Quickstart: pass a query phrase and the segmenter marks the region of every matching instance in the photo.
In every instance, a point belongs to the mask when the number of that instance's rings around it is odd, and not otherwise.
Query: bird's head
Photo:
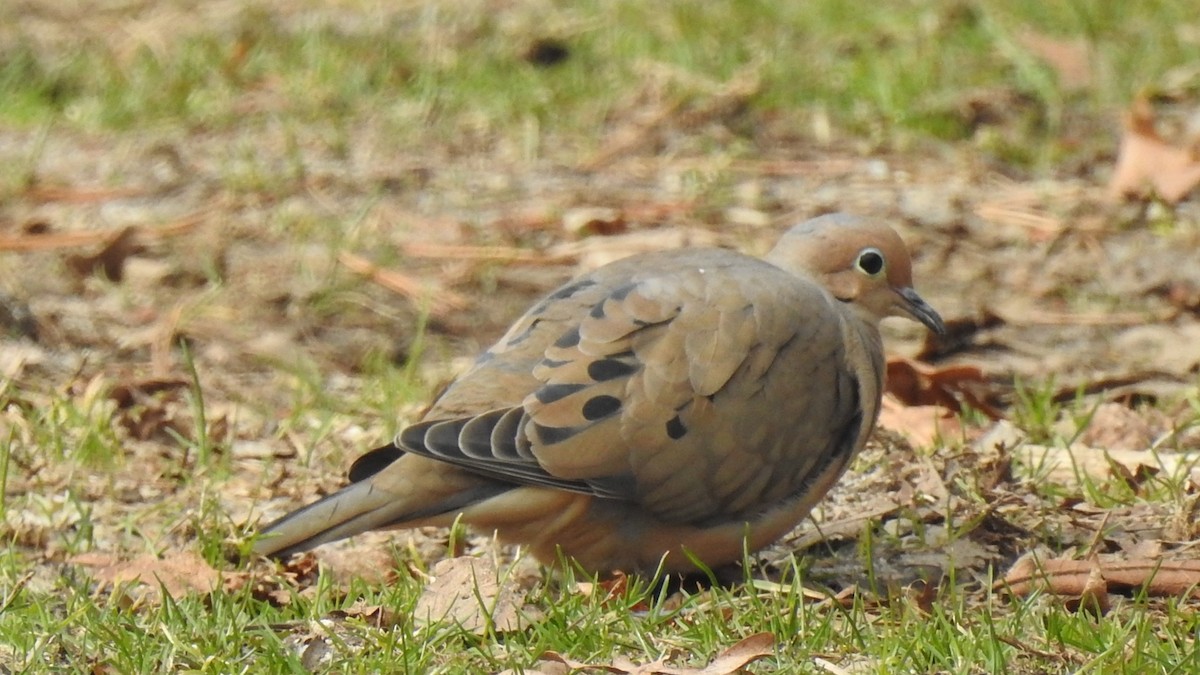
[[[825,286],[836,299],[853,306],[875,323],[887,316],[901,316],[916,320],[938,334],[945,334],[945,325],[937,312],[919,296],[913,287],[911,259],[907,247],[893,229],[878,221],[846,214],[829,214],[800,223],[789,229],[765,258],[769,262],[794,273],[810,275]]]

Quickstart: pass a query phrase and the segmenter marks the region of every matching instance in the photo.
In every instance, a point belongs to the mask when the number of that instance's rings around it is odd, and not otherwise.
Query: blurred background
[[[917,287],[951,324],[948,338],[932,343],[915,324],[888,324],[890,390],[882,440],[817,520],[870,511],[892,540],[898,580],[959,565],[984,579],[1039,545],[1061,553],[1093,541],[1113,513],[1137,514],[1137,533],[1101,546],[1102,552],[1182,551],[1195,539],[1191,453],[1200,452],[1200,17],[1194,2],[1157,0],[807,2],[271,1],[9,0],[0,5],[0,439],[5,497],[0,532],[11,544],[0,572],[43,593],[62,586],[61,564],[87,551],[122,556],[192,547],[214,566],[246,523],[332,489],[355,454],[386,439],[536,297],[581,271],[637,251],[713,244],[761,253],[791,223],[832,210],[877,216],[894,225],[914,250]],[[821,549],[836,577],[852,580],[863,572],[861,526]],[[941,554],[905,563],[917,523],[945,528],[928,543]],[[946,524],[951,503],[981,528],[972,539]],[[408,545],[429,559],[445,553],[443,534]],[[1063,511],[1074,499],[1118,512]],[[895,476],[936,477],[916,484],[925,501]],[[1172,471],[1178,480],[1162,487],[1148,477]],[[1023,494],[1006,513],[1000,494]]]

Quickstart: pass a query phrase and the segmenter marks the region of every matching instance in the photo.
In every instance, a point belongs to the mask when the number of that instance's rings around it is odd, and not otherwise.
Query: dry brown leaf
[[[628,585],[628,577],[623,572],[615,571],[611,577],[597,582],[577,582],[574,591],[580,595],[591,597],[598,594],[603,596],[601,602],[601,606],[607,606],[624,595]],[[640,601],[631,607],[627,607],[627,611],[645,611],[649,609],[649,605],[644,601]]]
[[[994,420],[1002,417],[1001,413],[986,400],[986,391],[991,388],[979,367],[965,365],[944,367],[940,368],[902,357],[888,357],[884,389],[906,406],[940,406],[955,412],[962,412],[964,404],[986,414]]]
[[[889,394],[883,399],[878,422],[879,427],[891,430],[904,436],[914,447],[923,448],[931,447],[940,439],[961,437],[963,432],[962,422],[954,412],[942,406],[934,405],[905,406]]]
[[[1119,147],[1117,163],[1107,188],[1112,198],[1145,198],[1148,189],[1168,203],[1178,203],[1200,184],[1200,161],[1195,148],[1175,147],[1158,135],[1155,124],[1155,114],[1149,102],[1143,97],[1139,97],[1125,117],[1124,130]]]
[[[160,392],[173,391],[189,386],[190,382],[186,379],[179,377],[167,376],[132,380],[115,384],[108,390],[108,397],[114,401],[120,409],[128,408],[136,403],[144,403],[151,397]]]
[[[399,615],[390,609],[381,605],[368,605],[360,598],[344,610],[335,610],[330,613],[330,618],[335,619],[355,618],[377,628],[388,628],[398,625],[400,621]]]
[[[775,638],[773,634],[768,632],[762,632],[750,636],[736,643],[724,651],[705,668],[697,671],[697,675],[728,675],[736,672],[748,664],[760,659],[773,655]]]
[[[628,222],[621,210],[608,207],[576,207],[567,210],[562,217],[562,226],[564,231],[569,234],[575,236],[599,235],[606,236],[622,233],[628,230]]]
[[[73,564],[93,568],[93,576],[102,583],[114,587],[130,585],[146,585],[148,600],[158,602],[160,589],[176,599],[193,594],[209,594],[220,587],[220,574],[207,563],[199,554],[192,551],[173,551],[160,558],[150,554],[143,555],[131,560],[120,560],[114,555],[96,552],[75,556],[68,561]]]
[[[124,266],[126,259],[143,249],[139,239],[139,228],[130,225],[112,236],[97,253],[90,255],[70,255],[65,260],[66,265],[78,278],[87,277],[97,272],[110,281],[118,282],[122,280],[124,273]]]
[[[492,559],[463,556],[439,561],[430,572],[432,579],[419,598],[414,611],[414,619],[421,624],[444,622],[456,624],[466,630],[478,635],[494,632],[499,633],[520,630],[527,622],[528,610],[523,608],[524,594],[512,584],[501,578]]]
[[[1168,597],[1195,596],[1200,585],[1200,560],[1122,559],[1099,559],[1079,560],[1061,559],[1043,560],[1031,554],[1017,561],[1001,581],[996,582],[994,590],[1006,589],[1016,596],[1022,597],[1038,591],[1062,596],[1079,597],[1099,593],[1102,584],[1105,592],[1118,592],[1128,594],[1143,592],[1149,596]]]
[[[1098,564],[1093,564],[1088,572],[1082,588],[1077,597],[1072,597],[1067,601],[1066,606],[1070,611],[1077,611],[1083,609],[1097,615],[1105,614],[1111,607],[1108,584]],[[1096,563],[1092,560],[1087,562]]]
[[[664,657],[647,664],[637,664],[624,657],[615,657],[612,664],[592,664],[576,661],[556,652],[548,651],[541,655],[540,660],[560,663],[574,670],[588,670],[627,675],[731,675],[738,672],[748,664],[774,654],[774,634],[767,632],[762,632],[750,636],[734,644],[722,652],[703,668],[676,667],[668,665]]]

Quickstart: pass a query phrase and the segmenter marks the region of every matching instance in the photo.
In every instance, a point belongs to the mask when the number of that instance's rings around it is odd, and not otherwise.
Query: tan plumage
[[[555,561],[560,550],[591,571],[655,570],[665,558],[665,570],[693,570],[685,550],[711,567],[726,564],[777,539],[796,525],[833,484],[866,441],[879,411],[884,363],[878,323],[884,316],[908,316],[941,333],[942,320],[912,289],[910,257],[902,241],[887,225],[846,215],[829,215],[796,225],[763,260],[722,249],[675,250],[634,256],[602,267],[567,284],[535,305],[437,399],[421,421],[402,430],[394,444],[363,455],[350,470],[350,486],[267,526],[255,543],[256,554],[280,556],[372,529],[451,524],[455,519],[529,547],[540,560]]]

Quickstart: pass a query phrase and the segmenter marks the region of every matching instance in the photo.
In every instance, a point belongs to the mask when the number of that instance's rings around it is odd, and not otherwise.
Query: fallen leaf
[[[362,621],[377,628],[389,628],[399,624],[399,615],[390,609],[381,605],[368,605],[362,599],[358,599],[351,606],[344,609],[330,612],[330,618],[337,619],[354,618]]]
[[[157,393],[185,388],[191,383],[182,377],[169,377],[139,379],[115,384],[108,390],[108,397],[114,401],[120,409],[127,408],[138,402],[144,402],[150,397]]]
[[[483,635],[489,632],[501,633],[519,630],[526,624],[529,611],[523,607],[524,595],[514,585],[501,578],[495,565],[489,558],[462,556],[439,561],[430,572],[432,579],[421,594],[414,610],[414,619],[421,624],[449,622],[477,635]]]
[[[1111,198],[1146,198],[1147,188],[1167,203],[1178,203],[1200,184],[1200,161],[1194,148],[1176,147],[1162,138],[1156,130],[1154,110],[1147,99],[1139,97],[1125,116],[1124,129],[1119,148],[1117,162],[1108,188]]]
[[[940,406],[955,412],[962,412],[965,405],[984,413],[993,419],[999,419],[1003,416],[998,409],[987,401],[987,391],[990,387],[980,368],[968,365],[950,366],[940,368],[902,357],[889,357],[886,367],[885,390],[905,405],[912,406]]]
[[[1018,560],[1004,577],[994,585],[993,590],[1006,589],[1015,596],[1024,597],[1038,591],[1061,596],[1076,597],[1098,593],[1102,582],[1107,592],[1116,592],[1130,595],[1138,593],[1159,597],[1174,597],[1195,596],[1200,588],[1200,560],[1124,559],[1093,559],[1085,560],[1055,559],[1045,560],[1033,555],[1027,555]]]
[[[620,210],[607,207],[578,207],[567,210],[562,217],[562,228],[568,233],[575,236],[596,235],[611,235],[625,232],[628,228],[628,222]]]
[[[1094,560],[1089,560],[1092,564],[1088,572],[1082,588],[1077,597],[1069,598],[1065,604],[1069,611],[1076,611],[1083,610],[1097,616],[1107,613],[1111,607],[1108,584],[1098,565]]]
[[[697,675],[727,675],[738,671],[745,666],[757,660],[773,655],[775,638],[773,634],[768,632],[762,632],[747,637],[725,650],[704,669],[697,671]],[[681,675],[688,671],[679,671]]]
[[[189,595],[208,594],[220,587],[220,574],[207,563],[199,554],[192,551],[173,551],[160,558],[149,553],[130,560],[121,560],[109,554],[95,552],[76,556],[67,561],[73,564],[94,568],[93,576],[102,583],[112,587],[145,585],[147,599],[154,603],[160,600],[159,591],[165,591],[171,598],[176,599]]]
[[[576,582],[574,591],[580,595],[591,597],[598,594],[602,594],[601,605],[606,606],[625,595],[628,584],[628,578],[623,572],[615,571],[612,577],[596,582]],[[650,608],[645,601],[640,601],[631,607],[626,607],[627,611],[645,611]]]
[[[893,431],[903,436],[916,448],[924,448],[933,447],[938,439],[962,437],[962,422],[954,412],[944,407],[935,405],[905,406],[889,394],[883,400],[878,421],[879,426]]]
[[[98,272],[105,278],[111,281],[118,282],[122,280],[124,273],[124,266],[126,259],[143,249],[139,239],[139,229],[133,225],[121,230],[109,239],[97,253],[90,255],[70,255],[64,261],[77,277],[86,277]]]

